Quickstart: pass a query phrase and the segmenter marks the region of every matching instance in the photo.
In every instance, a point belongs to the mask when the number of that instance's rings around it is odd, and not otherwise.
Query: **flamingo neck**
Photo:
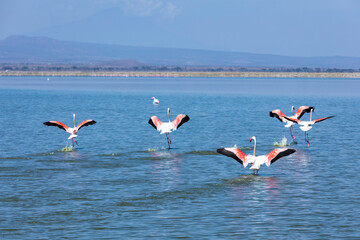
[[[170,109],[168,109],[167,113],[169,121],[170,122],[171,122],[170,119],[169,112],[170,114]]]
[[[310,112],[310,121],[312,121],[312,109]]]
[[[74,129],[76,125],[75,124],[75,114],[73,114],[73,117],[74,127]]]
[[[253,155],[255,158],[256,146],[256,138],[254,138],[254,150]]]

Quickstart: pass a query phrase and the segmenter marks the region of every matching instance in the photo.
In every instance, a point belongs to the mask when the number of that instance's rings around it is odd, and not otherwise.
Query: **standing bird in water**
[[[158,105],[159,104],[159,100],[154,97],[150,98],[153,99],[153,103],[154,105]]]
[[[283,127],[291,128],[290,129],[291,136],[293,140],[294,142],[296,138],[293,131],[293,127],[292,127],[294,123],[293,121],[290,121],[285,118],[287,116],[279,109],[277,109],[270,112],[270,117],[275,117],[281,121],[281,122],[285,122],[287,124]],[[295,107],[293,106],[291,107],[293,116],[290,118],[299,119],[306,113],[309,113],[310,111],[314,111],[314,107],[304,106],[299,107],[295,114],[294,113]]]
[[[75,114],[73,114],[73,118],[74,126],[75,127],[71,128],[64,124],[58,121],[52,121],[44,122],[43,124],[47,126],[55,126],[66,131],[66,132],[70,133],[70,137],[69,135],[68,139],[72,139],[72,143],[73,147],[75,142],[77,144],[76,138],[77,136],[76,134],[82,127],[92,125],[96,123],[96,121],[89,119],[82,122],[77,126],[75,124]]]
[[[157,116],[153,116],[149,119],[148,123],[153,126],[156,130],[160,131],[160,134],[162,134],[166,133],[167,140],[169,148],[170,150],[171,141],[169,137],[169,133],[176,130],[184,123],[190,120],[189,116],[184,114],[181,114],[176,117],[174,121],[171,122],[169,114],[170,112],[170,108],[168,108],[167,111],[169,122],[164,122],[164,123],[159,120]]]
[[[239,149],[234,147],[232,148],[225,148],[217,149],[217,152],[226,156],[230,157],[234,159],[244,166],[244,169],[250,162],[251,166],[250,169],[252,169],[254,175],[257,175],[259,170],[261,166],[265,163],[268,167],[280,158],[291,154],[297,151],[293,149],[283,148],[275,149],[273,150],[269,153],[267,155],[255,156],[256,146],[256,140],[255,136],[254,136],[250,138],[250,142],[254,140],[254,150],[253,155],[248,155],[244,153]]]
[[[289,121],[291,121],[300,125],[300,129],[305,132],[305,142],[308,143],[308,147],[309,145],[309,139],[308,132],[312,127],[315,123],[323,121],[327,119],[333,118],[334,116],[327,117],[314,120],[311,120],[312,118],[312,114],[313,110],[311,110],[310,113],[310,119],[309,121],[302,121],[294,118],[286,117],[285,115],[285,118]]]

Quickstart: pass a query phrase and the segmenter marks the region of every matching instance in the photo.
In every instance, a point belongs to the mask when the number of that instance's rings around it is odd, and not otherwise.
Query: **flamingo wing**
[[[91,119],[87,119],[89,120],[86,120],[82,122],[76,127],[77,131],[79,131],[82,127],[96,124],[96,121]]]
[[[292,118],[285,116],[284,118],[289,121],[291,121],[296,123],[300,123],[302,121],[294,118]]]
[[[269,166],[279,159],[285,156],[287,156],[297,151],[295,149],[281,148],[279,149],[275,149],[266,155],[266,162],[265,162],[267,166]]]
[[[314,107],[305,106],[301,106],[301,108],[300,106],[296,112],[293,117],[297,119],[299,119],[306,113],[310,113],[308,112],[314,111]]]
[[[181,114],[179,115],[175,118],[176,119],[172,121],[173,129],[174,130],[176,130],[178,128],[184,123],[190,120],[189,116],[184,114]]]
[[[335,117],[333,116],[329,116],[331,117],[327,117],[314,120],[314,123],[320,122],[325,120],[328,119]]]
[[[239,149],[237,148],[220,148],[222,149],[217,149],[217,152],[223,155],[230,157],[234,159],[244,166],[245,167],[247,166],[248,162],[246,159],[247,157],[248,156]]]
[[[153,126],[153,127],[159,131],[160,131],[160,130],[162,123],[158,118],[157,116],[153,116],[149,119],[148,123]]]
[[[285,119],[286,115],[284,114],[283,113],[281,110],[277,109],[272,111],[271,111],[269,115],[271,116],[269,117],[275,117],[281,121],[281,122],[285,122],[286,121]]]
[[[67,131],[69,127],[66,125],[58,121],[50,121],[42,123],[47,126],[55,126],[66,131]]]

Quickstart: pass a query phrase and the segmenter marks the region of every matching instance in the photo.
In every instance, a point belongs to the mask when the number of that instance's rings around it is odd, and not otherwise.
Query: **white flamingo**
[[[154,97],[150,98],[153,99],[153,103],[154,105],[158,105],[159,104],[159,100]]]
[[[174,121],[171,122],[169,114],[170,114],[170,108],[168,108],[167,111],[169,122],[164,122],[164,123],[159,120],[157,116],[153,116],[149,119],[148,123],[151,125],[161,133],[159,134],[163,134],[166,133],[167,140],[169,148],[170,150],[171,141],[169,137],[169,133],[176,130],[184,123],[190,120],[189,116],[184,114],[181,114],[176,117]]]
[[[254,148],[253,155],[248,155],[243,152],[239,149],[234,147],[232,148],[225,148],[217,149],[217,152],[226,156],[230,157],[234,159],[244,166],[244,169],[250,162],[251,166],[250,169],[252,169],[254,175],[257,175],[259,170],[261,166],[265,163],[268,167],[280,158],[291,154],[295,152],[296,152],[296,150],[287,148],[281,148],[272,150],[271,152],[266,155],[256,156],[255,157],[256,145],[256,137],[254,136],[250,138],[250,143],[253,139],[254,141]]]
[[[281,121],[281,122],[285,122],[287,124],[283,127],[286,127],[290,129],[291,136],[294,142],[296,138],[294,133],[293,130],[293,124],[296,124],[292,121],[290,121],[285,118],[287,116],[279,109],[277,109],[270,112],[270,117],[275,117]],[[292,114],[291,118],[298,119],[299,119],[306,113],[310,112],[311,110],[314,111],[314,107],[304,106],[299,107],[295,114],[294,112],[295,108],[293,105],[291,108]]]
[[[74,126],[75,127],[71,128],[64,124],[58,121],[52,121],[44,122],[43,124],[47,126],[55,126],[66,131],[66,132],[70,133],[70,137],[69,135],[68,139],[72,139],[72,144],[74,147],[74,141],[77,145],[76,137],[78,136],[76,134],[82,127],[92,125],[96,123],[96,121],[89,119],[82,122],[77,126],[75,124],[75,114],[73,114],[73,118]]]
[[[333,116],[327,117],[314,120],[312,120],[312,114],[313,110],[311,110],[310,113],[310,120],[308,121],[302,121],[298,119],[286,117],[286,116],[284,117],[288,120],[298,124],[301,125],[300,128],[301,130],[305,132],[305,142],[307,142],[309,147],[309,139],[308,132],[312,127],[314,124],[325,120],[328,119],[335,117]]]

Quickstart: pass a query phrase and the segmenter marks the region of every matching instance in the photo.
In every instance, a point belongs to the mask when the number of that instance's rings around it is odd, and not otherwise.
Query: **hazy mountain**
[[[360,58],[350,57],[315,57],[311,58],[305,57],[290,57],[277,55],[257,54],[235,52],[213,51],[185,49],[149,47],[137,47],[118,45],[60,41],[44,37],[12,36],[0,41],[0,63],[99,63],[111,61],[116,61],[120,64],[127,64],[133,66],[145,64],[150,65],[193,66],[226,66],[249,67],[308,67],[313,68],[317,67],[322,68],[360,68]]]
[[[46,36],[52,38],[61,40],[85,42],[100,43],[110,43],[134,46],[159,47],[171,47],[186,46],[195,47],[196,40],[189,36],[186,32],[175,19],[167,18],[163,16],[153,15],[143,16],[129,15],[119,8],[112,8],[103,10],[83,19],[77,21],[55,26],[44,28],[28,34],[34,36]]]

